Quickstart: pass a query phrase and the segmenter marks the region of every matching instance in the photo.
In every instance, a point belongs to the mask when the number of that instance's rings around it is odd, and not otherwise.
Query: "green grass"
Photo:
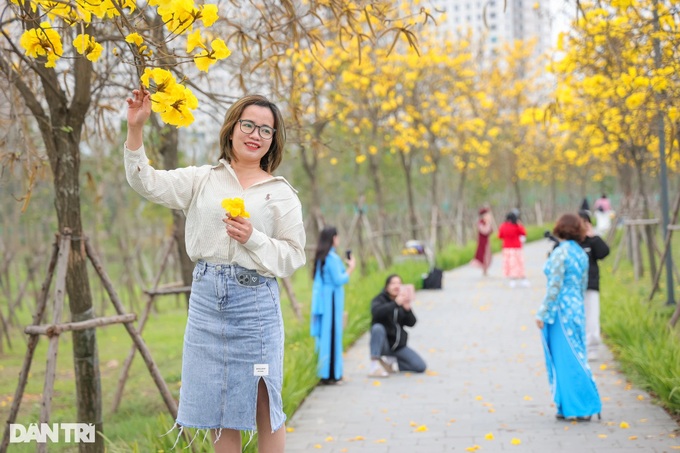
[[[646,303],[651,288],[649,267],[646,267],[647,274],[635,283],[632,265],[623,259],[615,274],[611,274],[616,248],[612,246],[612,256],[601,265],[601,320],[603,333],[607,342],[628,378],[636,385],[652,393],[661,405],[673,414],[680,415],[680,324],[671,330],[668,325],[675,307],[666,305],[662,277],[662,288],[658,291],[651,303]],[[680,242],[675,242],[674,250],[680,250]],[[680,259],[676,252],[674,259]]]

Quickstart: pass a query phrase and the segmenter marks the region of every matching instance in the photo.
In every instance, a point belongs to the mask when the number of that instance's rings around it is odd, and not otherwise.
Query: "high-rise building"
[[[505,43],[511,43],[516,40],[523,40],[536,39],[536,53],[542,53],[552,47],[550,0],[433,0],[433,4],[437,10],[446,12],[446,22],[438,26],[459,33],[464,36],[470,31],[475,42],[483,42],[485,53],[492,52]]]

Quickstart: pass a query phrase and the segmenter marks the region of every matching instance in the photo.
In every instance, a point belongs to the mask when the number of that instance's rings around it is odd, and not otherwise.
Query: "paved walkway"
[[[544,293],[545,279],[541,271],[550,244],[541,240],[524,248],[531,287],[510,289],[501,276],[500,255],[495,255],[489,278],[483,278],[479,269],[467,266],[445,273],[443,290],[419,291],[414,311],[419,321],[409,336],[409,344],[423,355],[429,366],[428,372],[420,375],[404,373],[380,380],[368,377],[368,335],[363,336],[345,355],[346,385],[318,387],[313,391],[288,423],[287,453],[331,452],[363,453],[432,453],[453,451],[522,452],[680,452],[680,434],[677,424],[643,392],[630,385],[612,360],[609,351],[603,350],[600,361],[591,363],[603,402],[602,420],[579,424],[557,421],[547,381],[539,333],[533,319]]]

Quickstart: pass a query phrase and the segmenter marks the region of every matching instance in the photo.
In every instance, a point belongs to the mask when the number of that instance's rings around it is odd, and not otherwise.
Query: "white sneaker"
[[[370,364],[368,377],[373,377],[384,378],[389,377],[389,373],[383,366],[381,360],[373,359]]]
[[[399,367],[397,358],[393,356],[382,356],[380,360],[381,360],[383,367],[390,373],[398,373],[399,371]]]
[[[512,279],[514,280],[510,280],[509,284],[510,288],[515,288],[517,284],[516,280]]]
[[[528,288],[529,286],[530,288],[530,283],[528,279],[523,279],[520,283],[522,287]]]

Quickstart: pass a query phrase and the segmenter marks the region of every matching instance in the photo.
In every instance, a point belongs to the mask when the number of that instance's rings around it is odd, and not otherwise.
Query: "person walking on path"
[[[186,249],[195,266],[183,347],[181,385],[176,426],[180,427],[178,439],[185,428],[211,431],[216,452],[241,452],[241,431],[258,432],[258,448],[260,452],[283,453],[285,443],[285,420],[282,399],[284,329],[276,277],[285,278],[305,264],[305,234],[301,206],[295,190],[283,177],[272,175],[282,160],[285,141],[284,123],[279,109],[263,96],[252,95],[239,99],[228,109],[220,133],[220,156],[217,165],[193,166],[164,171],[151,168],[143,146],[143,127],[151,112],[150,93],[145,90],[133,90],[133,97],[127,99],[128,131],[124,151],[126,177],[132,188],[148,200],[172,209],[182,210],[186,216]]]
[[[491,264],[492,256],[490,238],[493,231],[493,218],[490,208],[484,207],[479,210],[479,218],[476,226],[477,228],[478,235],[476,252],[471,264],[472,264],[481,268],[485,277]]]
[[[606,213],[612,210],[610,201],[607,197],[607,195],[603,193],[600,198],[597,199],[594,204],[593,207],[594,210],[604,212]]]
[[[519,220],[516,212],[511,212],[506,215],[506,220],[499,227],[498,237],[502,240],[503,272],[504,276],[510,279],[509,283],[512,288],[516,287],[518,280],[523,287],[529,287],[529,282],[526,278],[522,245],[526,238],[526,230]]]
[[[584,222],[586,230],[584,239],[579,243],[587,254],[589,260],[588,281],[584,299],[585,316],[586,326],[586,338],[587,356],[589,360],[597,360],[599,357],[599,347],[601,343],[600,324],[600,302],[599,281],[600,279],[598,261],[603,259],[610,254],[610,249],[604,240],[599,236],[595,234],[588,211],[580,210],[579,215]]]
[[[310,328],[311,334],[316,340],[316,351],[318,355],[317,374],[323,384],[341,384],[343,375],[343,354],[344,285],[348,283],[350,276],[355,268],[355,261],[351,254],[347,257],[348,268],[346,270],[341,258],[336,251],[339,244],[339,239],[336,227],[326,227],[321,232],[318,239],[313,271],[314,277],[312,292],[311,323]]]
[[[371,361],[369,375],[373,377],[388,377],[390,372],[396,371],[396,366],[400,371],[425,372],[426,364],[419,354],[407,346],[408,335],[404,327],[413,327],[416,323],[416,318],[412,310],[412,306],[415,296],[415,290],[412,285],[404,285],[400,276],[393,274],[387,277],[383,290],[372,300],[371,305],[372,322],[370,334],[370,353]]]
[[[592,416],[601,412],[601,400],[586,357],[584,298],[588,280],[588,256],[579,243],[585,238],[585,225],[576,214],[564,214],[558,220],[552,232],[561,242],[550,254],[544,268],[544,272],[547,278],[547,289],[545,298],[536,315],[536,323],[542,334],[547,373],[553,397],[557,409],[556,418],[565,420],[589,421]]]
[[[594,214],[596,223],[595,228],[596,235],[604,235],[609,231],[611,227],[613,213],[610,201],[607,197],[607,195],[603,193],[601,197],[594,202]]]

